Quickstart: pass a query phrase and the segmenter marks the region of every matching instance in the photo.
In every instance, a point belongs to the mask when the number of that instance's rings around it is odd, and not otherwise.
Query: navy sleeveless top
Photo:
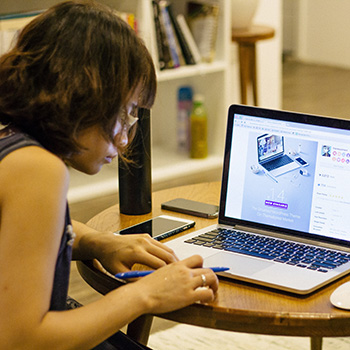
[[[71,258],[72,258],[72,246],[74,239],[74,235],[69,213],[69,209],[67,204],[65,220],[65,228],[63,232],[59,249],[57,256],[52,293],[51,298],[50,310],[66,310],[66,302],[68,290],[69,279]],[[8,154],[20,148],[28,146],[37,146],[42,147],[36,140],[25,134],[20,132],[16,132],[2,138],[0,138],[0,161]]]

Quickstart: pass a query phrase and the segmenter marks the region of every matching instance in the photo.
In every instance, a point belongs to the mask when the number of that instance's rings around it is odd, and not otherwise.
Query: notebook
[[[272,110],[240,105],[231,105],[228,114],[218,224],[192,232],[166,243],[182,259],[194,254],[200,254],[204,259],[204,266],[228,266],[231,270],[218,274],[226,277],[298,294],[308,294],[350,272],[350,121],[291,112]],[[296,168],[279,176],[278,181],[265,170],[259,161],[259,149],[256,141],[261,139],[262,135],[272,135],[283,144],[284,151],[291,159]]]
[[[258,163],[267,171],[273,176],[276,177],[293,170],[300,166],[290,157],[285,153],[284,140],[284,136],[280,135],[272,134],[264,134],[257,137],[257,155]]]

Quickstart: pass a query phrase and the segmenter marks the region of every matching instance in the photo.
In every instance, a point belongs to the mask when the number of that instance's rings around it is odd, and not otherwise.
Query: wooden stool
[[[252,85],[254,105],[258,106],[257,79],[256,56],[256,41],[273,38],[275,34],[275,30],[271,27],[265,26],[253,26],[251,28],[244,30],[232,29],[232,41],[237,42],[239,50],[240,77],[241,95],[241,104],[247,104],[247,92],[249,84]]]

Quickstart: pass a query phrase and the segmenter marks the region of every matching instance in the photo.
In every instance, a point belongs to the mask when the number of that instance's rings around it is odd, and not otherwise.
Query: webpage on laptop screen
[[[350,241],[350,131],[284,121],[240,115],[235,115],[234,122],[228,179],[228,189],[225,216],[230,217],[329,237]],[[259,162],[267,154],[279,153],[283,144],[284,154],[292,159],[294,165],[299,166],[276,177]]]

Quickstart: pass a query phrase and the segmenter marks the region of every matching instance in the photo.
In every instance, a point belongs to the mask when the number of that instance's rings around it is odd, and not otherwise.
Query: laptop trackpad
[[[228,267],[231,269],[226,273],[231,273],[234,275],[249,276],[253,276],[257,273],[276,264],[271,262],[253,258],[246,257],[242,255],[221,252],[210,256],[204,259],[204,266],[207,267],[220,266],[224,267]]]

